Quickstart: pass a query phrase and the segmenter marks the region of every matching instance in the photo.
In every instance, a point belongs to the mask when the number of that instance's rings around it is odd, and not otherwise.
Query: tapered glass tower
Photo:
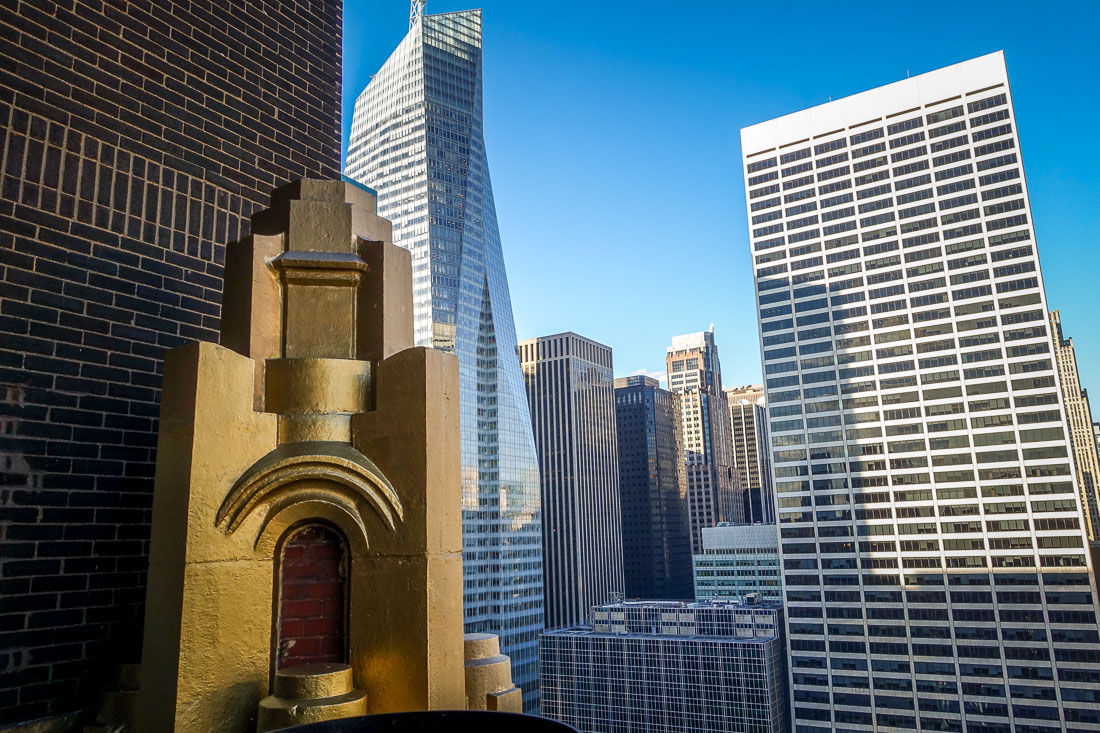
[[[346,176],[378,191],[378,214],[393,221],[393,241],[412,251],[416,342],[456,353],[460,362],[463,477],[464,578],[466,630],[499,632],[504,653],[512,656],[514,681],[524,689],[527,707],[537,704],[537,635],[543,624],[540,488],[530,420],[516,350],[515,331],[483,137],[481,10],[423,15],[417,2],[411,15],[409,32],[356,101],[346,164]]]

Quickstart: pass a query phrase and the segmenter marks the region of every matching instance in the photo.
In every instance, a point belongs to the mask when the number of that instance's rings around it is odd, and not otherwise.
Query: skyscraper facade
[[[775,523],[774,501],[769,457],[764,385],[753,385],[724,390],[730,414],[733,469],[740,480],[745,523]]]
[[[335,178],[340,174],[341,0],[286,0],[270,3],[104,3],[93,0],[0,3],[4,63],[0,67],[0,158],[4,160],[0,198],[0,400],[4,426],[0,433],[0,526],[0,602],[3,621],[0,725],[95,708],[102,688],[116,679],[118,665],[140,658],[163,353],[190,340],[218,340],[226,244],[248,234],[249,216],[267,205],[272,190],[297,178]]]
[[[1056,309],[1050,313],[1053,343],[1070,436],[1070,444],[1075,465],[1079,491],[1084,512],[1083,519],[1087,536],[1090,541],[1100,540],[1100,466],[1087,391],[1081,387],[1072,337],[1065,338],[1062,329],[1060,313]]]
[[[780,605],[772,603],[745,604],[729,602],[686,603],[642,601],[611,603],[592,608],[591,624],[547,631],[540,638],[541,675],[545,686],[543,715],[573,725],[584,733],[680,733],[684,731],[714,732],[779,733],[787,732],[786,678]]]
[[[1091,731],[1099,729],[1100,659],[1096,601],[1046,305],[1004,56],[995,53],[743,129],[741,134],[775,477],[791,663],[793,717],[795,733],[896,728],[943,731]]]
[[[611,348],[570,332],[519,342],[519,353],[529,401],[542,484],[544,573],[546,626],[551,628],[583,622],[592,606],[607,601],[611,594],[623,592],[623,562],[612,357]]]
[[[782,602],[782,596],[777,527],[773,524],[734,524],[724,523],[715,527],[702,529],[703,551],[693,557],[695,596],[696,601],[727,598],[745,598],[754,593],[765,601]]]
[[[732,466],[730,424],[725,394],[722,389],[721,369],[713,329],[707,331],[673,337],[672,344],[666,351],[666,364],[670,390],[679,396],[686,472],[688,489],[692,552],[701,552],[701,529],[726,521],[744,522],[743,507]]]
[[[377,191],[378,214],[393,221],[394,242],[412,251],[416,342],[457,354],[459,360],[462,439],[465,608],[467,631],[499,632],[503,651],[512,658],[514,681],[524,689],[528,707],[537,701],[537,635],[542,626],[542,563],[538,471],[522,379],[515,351],[515,331],[483,136],[481,10],[424,15],[416,3],[410,30],[355,102],[345,174]]]
[[[658,380],[642,375],[614,379],[615,414],[617,426],[619,486],[622,516],[623,564],[626,597],[632,598],[684,600],[692,597],[690,528],[678,398],[660,387]]]

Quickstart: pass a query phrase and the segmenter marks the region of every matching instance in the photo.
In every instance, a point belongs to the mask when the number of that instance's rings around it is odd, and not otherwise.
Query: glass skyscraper
[[[794,733],[899,729],[951,733],[1081,733],[1100,730],[1100,652],[1096,598],[1070,444],[1013,105],[1003,54],[995,53],[743,129],[741,134],[767,396],[791,667]]]
[[[481,10],[422,15],[415,4],[410,30],[356,101],[346,164],[346,176],[377,190],[378,214],[393,222],[393,241],[412,252],[416,342],[454,353],[459,357],[462,432],[464,573],[466,630],[499,632],[504,653],[512,657],[514,682],[523,688],[527,707],[537,704],[537,636],[543,625],[541,529],[539,477],[523,381],[516,352],[516,337],[483,136]]]

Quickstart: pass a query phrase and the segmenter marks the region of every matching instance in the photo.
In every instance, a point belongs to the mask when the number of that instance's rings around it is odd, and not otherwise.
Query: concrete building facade
[[[779,603],[783,601],[777,529],[775,524],[738,525],[725,523],[713,528],[703,528],[703,551],[693,556],[695,597],[697,601],[728,598],[745,598],[754,593],[766,601]]]
[[[950,731],[1100,731],[1100,653],[1096,598],[1057,367],[1004,55],[994,53],[742,129],[741,135],[775,478],[796,733],[897,728]]]
[[[1100,462],[1087,390],[1081,387],[1072,337],[1065,338],[1058,309],[1050,312],[1050,317],[1056,360],[1069,430],[1072,454],[1074,459],[1086,533],[1091,543],[1100,540]]]
[[[766,401],[763,384],[725,389],[730,417],[733,467],[741,483],[745,523],[775,523],[774,497],[768,447]]]
[[[743,507],[732,463],[728,408],[722,386],[721,368],[713,331],[675,336],[666,351],[666,365],[670,390],[679,396],[690,514],[693,553],[701,549],[701,529],[726,521],[744,521]]]
[[[624,590],[623,555],[612,356],[611,348],[571,332],[519,341],[518,350],[526,386],[542,484],[544,569],[546,624],[549,629],[579,623],[585,619],[589,608]]]

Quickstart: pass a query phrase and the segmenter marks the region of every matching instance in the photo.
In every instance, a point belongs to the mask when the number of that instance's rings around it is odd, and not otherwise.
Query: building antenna
[[[411,0],[410,6],[409,29],[411,30],[422,15],[426,4],[426,0]]]

